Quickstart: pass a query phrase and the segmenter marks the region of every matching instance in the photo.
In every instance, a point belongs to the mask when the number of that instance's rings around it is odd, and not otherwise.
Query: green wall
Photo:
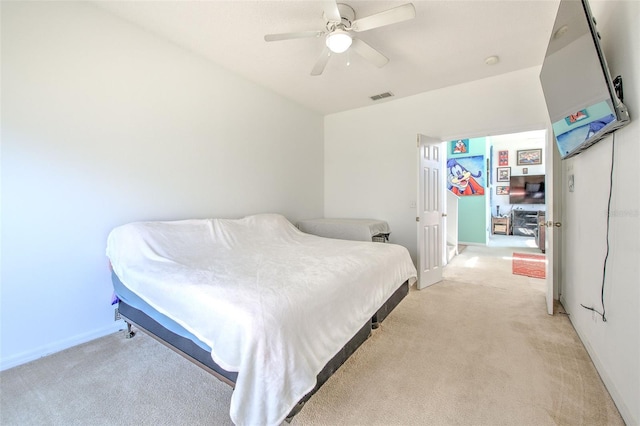
[[[486,244],[487,227],[488,225],[486,221],[487,213],[486,197],[490,194],[487,185],[489,178],[486,167],[487,151],[486,137],[469,139],[468,154],[452,156],[454,141],[449,141],[448,152],[448,157],[458,159],[469,156],[475,156],[480,155],[484,156],[482,171],[482,176],[484,179],[484,185],[485,195],[476,195],[460,196],[459,204],[458,238],[459,242]]]

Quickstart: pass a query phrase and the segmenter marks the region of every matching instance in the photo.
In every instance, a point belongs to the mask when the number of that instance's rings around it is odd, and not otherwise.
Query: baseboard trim
[[[564,294],[560,294],[559,300],[561,304],[562,304],[565,309],[566,312],[568,313],[566,305],[566,299],[564,298]],[[574,327],[575,329],[575,326]]]
[[[634,418],[633,414],[629,408],[625,403],[615,384],[607,372],[606,368],[597,355],[586,336],[577,324],[572,319],[571,312],[567,307],[566,299],[561,295],[560,300],[565,310],[569,315],[569,319],[573,327],[590,357],[599,375],[624,421],[628,425],[635,425],[639,424],[639,419]]]
[[[487,243],[471,242],[462,242],[462,241],[458,243],[458,247],[459,245],[472,246],[479,246],[483,247],[487,246]]]
[[[125,326],[123,321],[117,321],[111,325],[85,333],[81,334],[27,351],[0,360],[0,372],[38,359],[50,355],[80,344],[111,334],[123,329]]]

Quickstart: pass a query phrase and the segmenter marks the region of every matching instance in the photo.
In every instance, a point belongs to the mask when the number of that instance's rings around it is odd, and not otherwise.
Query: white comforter
[[[237,221],[220,219],[133,223],[115,228],[108,237],[107,253],[116,274],[124,284],[157,310],[176,321],[211,347],[213,360],[226,370],[239,372],[230,407],[230,418],[238,425],[256,425],[279,424],[301,398],[315,386],[317,375],[325,365],[371,317],[389,296],[405,281],[415,279],[417,272],[406,249],[400,245],[327,239],[302,233],[281,215],[254,215]]]

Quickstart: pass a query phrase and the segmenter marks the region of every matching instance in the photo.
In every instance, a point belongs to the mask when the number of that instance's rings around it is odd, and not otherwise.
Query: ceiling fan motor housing
[[[325,19],[329,23],[336,25],[341,25],[345,28],[350,28],[353,21],[355,21],[355,13],[354,9],[350,6],[346,4],[342,3],[337,3],[338,10],[340,14],[341,20],[340,24],[335,22],[331,23],[325,15]]]

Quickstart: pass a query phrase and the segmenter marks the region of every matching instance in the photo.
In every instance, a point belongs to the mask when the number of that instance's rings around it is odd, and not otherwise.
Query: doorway
[[[553,255],[553,235],[544,238],[549,217],[545,215],[548,207],[552,213],[554,178],[553,168],[555,151],[546,130],[539,130],[475,138],[441,141],[443,149],[447,154],[446,166],[443,171],[443,186],[448,194],[452,193],[459,197],[458,214],[458,244],[465,245],[534,248],[546,253],[546,286],[547,312],[553,315],[555,281]],[[445,203],[441,215],[446,218],[448,211]],[[424,248],[419,245],[419,257],[425,256]],[[444,220],[440,224],[447,238]],[[501,222],[500,232],[495,232],[497,223]],[[425,187],[419,182],[419,192]]]
[[[489,227],[487,231],[487,247],[509,247],[538,248],[541,252],[545,252],[545,230],[540,228],[540,222],[544,223],[546,215],[545,185],[546,165],[543,155],[546,143],[546,131],[542,130],[492,136],[486,138],[489,149],[489,165],[491,169],[488,173],[491,181],[489,185]]]

